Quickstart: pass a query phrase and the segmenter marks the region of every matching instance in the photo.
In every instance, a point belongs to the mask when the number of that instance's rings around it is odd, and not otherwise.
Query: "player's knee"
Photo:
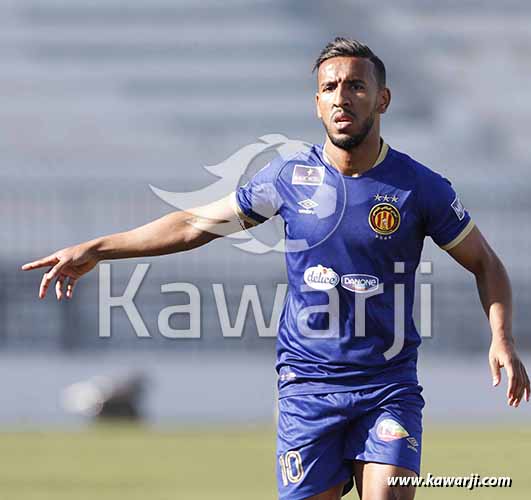
[[[415,488],[410,487],[398,486],[389,487],[389,493],[385,496],[386,500],[413,500],[415,495]]]

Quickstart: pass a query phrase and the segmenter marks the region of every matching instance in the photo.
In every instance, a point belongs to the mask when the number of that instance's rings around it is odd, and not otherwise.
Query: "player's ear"
[[[322,119],[322,116],[319,107],[319,94],[320,93],[316,92],[315,97],[316,113],[318,118],[321,119]]]
[[[381,115],[382,114],[386,112],[390,104],[391,100],[391,93],[389,88],[386,87],[378,91],[378,97],[379,101],[378,106],[378,111]]]

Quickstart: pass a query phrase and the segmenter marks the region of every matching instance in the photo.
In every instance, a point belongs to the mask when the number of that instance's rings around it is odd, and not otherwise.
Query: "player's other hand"
[[[527,402],[530,398],[530,381],[528,375],[524,366],[516,352],[513,344],[509,342],[499,341],[493,341],[489,351],[489,362],[493,379],[493,386],[498,386],[501,380],[501,376],[500,372],[502,367],[506,370],[508,381],[507,398],[509,406],[518,407],[524,395]]]
[[[79,278],[94,268],[98,261],[88,242],[77,245],[59,250],[48,256],[32,262],[24,264],[21,269],[25,271],[41,268],[50,268],[44,274],[42,278],[39,290],[39,298],[43,299],[46,295],[49,287],[55,279],[55,290],[58,301],[65,296],[70,299],[72,298],[74,287]]]

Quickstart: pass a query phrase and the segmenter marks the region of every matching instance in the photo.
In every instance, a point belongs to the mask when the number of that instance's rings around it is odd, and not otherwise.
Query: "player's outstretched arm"
[[[508,379],[507,399],[510,406],[518,407],[523,397],[528,401],[530,397],[530,381],[525,368],[516,351],[514,339],[512,335],[512,302],[510,282],[506,271],[502,263],[476,226],[461,243],[449,250],[449,254],[458,262],[475,275],[479,294],[484,309],[489,321],[492,333],[492,341],[489,353],[489,362],[492,374],[494,387],[500,384],[500,368],[505,368]]]
[[[39,298],[44,298],[50,285],[56,279],[55,288],[57,299],[61,300],[64,296],[71,299],[76,282],[79,278],[90,271],[102,260],[154,256],[167,254],[189,250],[205,244],[215,239],[238,231],[242,229],[236,215],[233,194],[208,205],[184,211],[173,212],[152,222],[129,231],[108,235],[59,250],[43,258],[23,265],[21,270],[31,270],[41,268],[49,268],[42,278],[39,290]]]

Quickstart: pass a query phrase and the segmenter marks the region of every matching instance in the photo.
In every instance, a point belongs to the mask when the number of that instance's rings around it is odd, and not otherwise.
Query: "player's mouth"
[[[336,113],[333,117],[334,122],[338,128],[345,128],[352,124],[354,120],[353,116],[343,111],[339,111],[341,112],[336,112]]]

